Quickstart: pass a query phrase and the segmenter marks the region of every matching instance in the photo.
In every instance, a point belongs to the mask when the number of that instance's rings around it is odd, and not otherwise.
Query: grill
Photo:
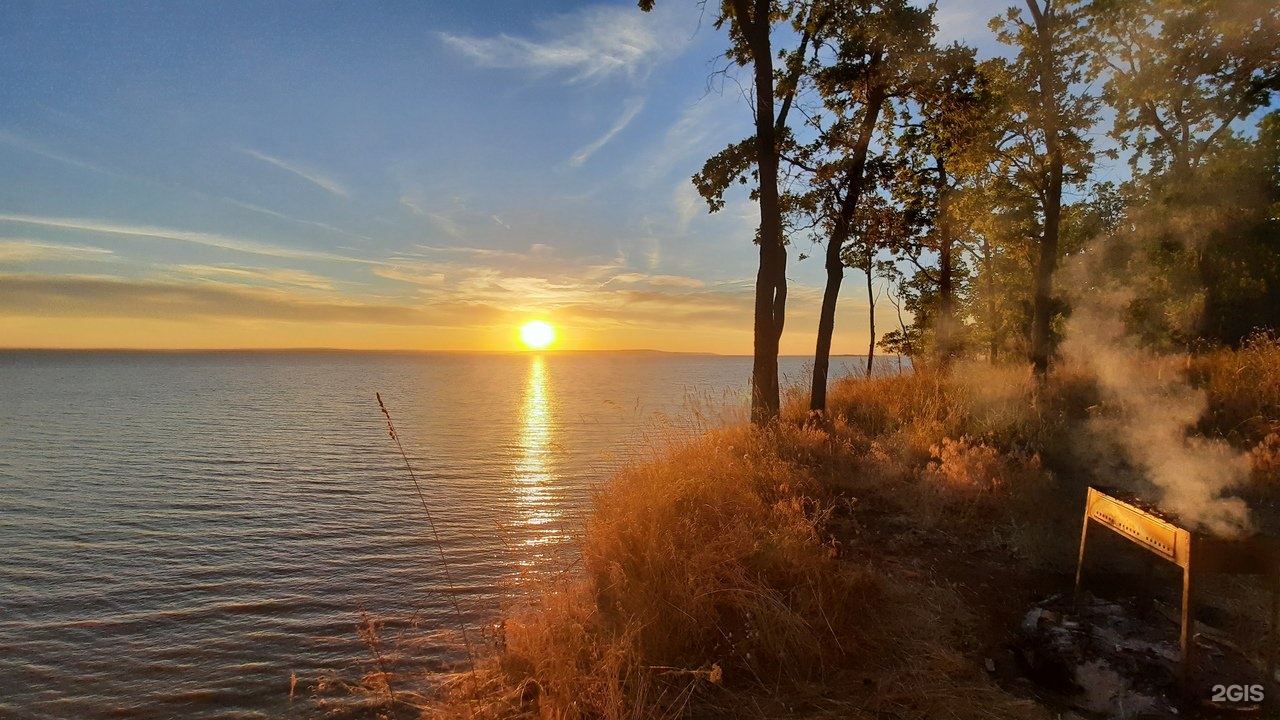
[[[1188,690],[1194,663],[1194,631],[1197,582],[1205,575],[1214,573],[1258,575],[1267,577],[1271,588],[1271,611],[1267,674],[1269,680],[1273,679],[1277,652],[1277,630],[1280,619],[1280,541],[1261,535],[1238,539],[1221,538],[1183,526],[1174,516],[1164,513],[1130,494],[1115,490],[1090,487],[1087,495],[1074,591],[1079,596],[1084,566],[1086,545],[1091,523],[1106,527],[1159,557],[1180,567],[1183,573],[1180,633],[1181,661],[1179,665],[1179,681],[1184,692]]]

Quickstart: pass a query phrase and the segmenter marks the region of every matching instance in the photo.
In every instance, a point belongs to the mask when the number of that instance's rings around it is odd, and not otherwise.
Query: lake
[[[358,677],[369,655],[356,630],[361,610],[385,621],[384,634],[419,637],[422,662],[446,662],[451,650],[431,645],[432,632],[456,626],[448,593],[458,599],[468,625],[482,625],[518,593],[520,576],[565,568],[592,487],[628,459],[650,453],[664,439],[744,416],[751,358],[653,354],[549,354],[0,352],[0,718],[254,718],[302,713],[302,701],[289,702],[291,676],[298,678],[298,694],[325,675]],[[446,584],[421,503],[373,397],[376,391],[385,399],[437,527],[453,575]],[[802,381],[806,358],[783,358],[783,376]],[[833,370],[860,368],[857,358],[835,358]]]

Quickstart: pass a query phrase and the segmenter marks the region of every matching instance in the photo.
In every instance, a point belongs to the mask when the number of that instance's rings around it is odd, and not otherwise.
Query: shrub
[[[559,718],[644,718],[677,716],[691,699],[718,684],[761,687],[819,677],[857,643],[857,617],[876,587],[869,577],[836,560],[836,547],[823,531],[833,507],[806,467],[832,454],[830,436],[822,430],[784,424],[768,431],[741,427],[712,432],[653,461],[627,467],[598,492],[581,544],[583,573],[542,588],[532,605],[511,614],[506,623],[505,649],[498,666],[507,694],[506,710]]]
[[[1201,431],[1207,434],[1224,437],[1244,449],[1262,441],[1270,434],[1280,432],[1280,337],[1272,333],[1257,333],[1249,338],[1239,350],[1222,349],[1203,355],[1191,363],[1192,376],[1208,393],[1208,408],[1200,424]]]

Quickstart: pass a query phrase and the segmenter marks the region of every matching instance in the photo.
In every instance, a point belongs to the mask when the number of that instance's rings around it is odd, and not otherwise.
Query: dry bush
[[[931,449],[944,438],[979,437],[1002,452],[1043,453],[1062,441],[1061,434],[1074,422],[1088,416],[1088,408],[1098,403],[1098,391],[1092,377],[1078,368],[1057,367],[1046,386],[1037,389],[1028,369],[1020,365],[992,365],[975,362],[958,365],[948,373],[934,368],[896,376],[871,378],[844,378],[834,383],[828,397],[829,414],[851,427],[854,436],[864,438],[867,448],[873,440],[882,448],[896,452],[899,460],[919,469],[935,456]]]
[[[973,495],[993,495],[1001,493],[1014,486],[1029,473],[1037,473],[1041,470],[1039,457],[1035,455],[1005,454],[980,440],[963,436],[958,439],[943,438],[941,443],[930,448],[933,457],[925,472],[926,480],[942,484],[956,491]]]
[[[1249,338],[1239,350],[1220,349],[1198,357],[1191,364],[1192,377],[1208,392],[1208,408],[1200,424],[1201,432],[1223,437],[1243,448],[1262,442],[1269,434],[1280,432],[1280,337],[1271,333],[1258,333]]]
[[[1275,498],[1280,495],[1280,433],[1273,432],[1269,434],[1250,451],[1251,475],[1248,491],[1253,495],[1269,498]]]
[[[847,377],[834,382],[828,394],[828,414],[849,426],[858,436],[890,446],[908,462],[921,463],[928,461],[930,447],[941,437],[961,434],[968,417],[968,402],[965,392],[940,371],[929,369],[901,375],[867,378]]]
[[[833,416],[829,431],[856,455],[857,474],[838,484],[861,496],[881,496],[919,526],[972,536],[975,541],[994,543],[1037,565],[1056,565],[1069,556],[1058,544],[1044,541],[1044,528],[1078,524],[1078,507],[1069,498],[1083,489],[1055,479],[1045,458],[1061,461],[1075,453],[1080,427],[1098,401],[1099,392],[1091,374],[1071,367],[1058,367],[1046,385],[1037,387],[1026,366],[962,363],[947,374],[933,368],[896,377],[846,378],[834,384],[828,400]]]
[[[551,718],[656,718],[681,716],[692,699],[705,697],[717,685],[746,689],[771,689],[822,676],[856,646],[862,611],[877,591],[871,577],[836,559],[835,544],[823,531],[833,507],[808,469],[837,455],[828,432],[784,424],[766,431],[741,427],[711,432],[653,461],[628,466],[599,491],[581,542],[582,573],[541,587],[533,602],[506,619],[505,649],[480,684],[482,696],[470,698],[485,716],[533,715]]]

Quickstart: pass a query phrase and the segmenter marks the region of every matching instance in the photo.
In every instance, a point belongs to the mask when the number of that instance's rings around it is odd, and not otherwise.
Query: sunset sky
[[[3,3],[0,19],[0,347],[194,348],[307,347],[490,350],[516,349],[519,324],[538,317],[556,325],[561,349],[650,349],[749,354],[756,209],[741,194],[712,216],[688,180],[709,154],[750,133],[751,112],[733,79],[708,85],[726,41],[692,2],[669,0],[648,15],[627,3],[476,2]],[[814,248],[803,238],[792,250],[790,304],[783,353],[811,353],[823,272],[820,258],[794,261]],[[944,1],[939,14],[943,40],[966,39],[994,51],[985,22],[1007,3]],[[865,285],[851,272],[840,307],[834,352],[862,353],[867,343]],[[892,308],[885,304],[879,328],[891,328]]]

